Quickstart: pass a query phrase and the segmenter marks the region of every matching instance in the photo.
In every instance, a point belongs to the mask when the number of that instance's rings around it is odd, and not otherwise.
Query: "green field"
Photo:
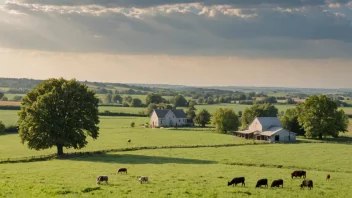
[[[352,174],[350,167],[352,148],[350,144],[322,143],[299,143],[291,144],[251,145],[229,147],[222,147],[142,150],[136,151],[108,153],[103,155],[80,157],[62,160],[57,159],[52,161],[9,164],[0,164],[0,197],[144,197],[249,197],[327,197],[347,197],[351,194],[350,181]],[[92,151],[145,146],[207,145],[230,144],[250,144],[254,142],[222,134],[215,133],[212,128],[202,128],[172,130],[168,129],[151,129],[138,126],[149,121],[149,118],[127,117],[101,117],[99,138],[94,141],[90,139],[88,146],[80,151]],[[17,134],[0,136],[0,161],[9,158],[13,159],[55,153],[55,148],[42,151],[31,150],[21,143]],[[312,179],[315,185],[313,190],[299,190],[300,179],[290,179],[290,172],[296,169],[304,169],[308,171],[308,179]],[[284,189],[254,189],[255,183],[260,178],[268,178],[270,184],[273,179],[284,179]],[[237,176],[246,176],[246,187],[228,187],[226,182]],[[15,121],[17,111],[0,111],[0,120],[4,120],[6,125]],[[108,185],[95,185],[97,175],[108,175],[110,180]],[[149,176],[150,182],[146,184],[140,184],[135,177],[139,175]],[[122,167],[128,168],[128,175],[115,175],[116,170]],[[325,176],[329,172],[332,176],[331,181],[325,181]],[[133,128],[129,126],[133,120],[137,127]],[[70,148],[64,152],[76,152]],[[128,139],[132,140],[131,144],[126,143]],[[283,168],[275,168],[281,164]]]

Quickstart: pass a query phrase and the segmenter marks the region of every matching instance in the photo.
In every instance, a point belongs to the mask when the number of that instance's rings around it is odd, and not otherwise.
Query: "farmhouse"
[[[248,127],[248,129],[244,131],[235,131],[233,135],[241,137],[248,139],[263,140],[270,142],[295,142],[296,140],[296,134],[283,128],[282,125],[281,121],[276,117],[257,117]]]
[[[150,124],[152,128],[161,127],[166,127],[175,126],[175,127],[179,126],[183,126],[187,125],[187,118],[185,113],[183,110],[179,110],[173,109],[172,110],[168,109],[154,109],[152,114],[151,115]]]

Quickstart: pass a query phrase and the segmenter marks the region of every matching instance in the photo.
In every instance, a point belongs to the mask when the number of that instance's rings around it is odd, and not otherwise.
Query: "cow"
[[[120,168],[116,174],[121,173],[126,173],[127,175],[127,168]]]
[[[297,178],[298,177],[303,178],[301,177],[306,178],[306,171],[298,170],[295,171],[291,173],[291,176],[292,180],[295,176]]]
[[[279,180],[274,180],[271,185],[271,188],[276,187],[280,187],[280,185],[281,185],[283,189],[283,180],[281,179],[277,179]]]
[[[131,139],[130,139],[126,142],[131,143]]]
[[[245,186],[245,178],[243,177],[236,177],[238,178],[233,178],[229,183],[228,181],[228,186],[234,185],[232,186],[237,186],[237,184],[242,183],[242,186]]]
[[[148,177],[146,176],[137,176],[137,179],[138,177],[141,184],[144,182],[148,182]]]
[[[268,180],[266,179],[261,179],[257,181],[256,188],[258,188],[262,186],[264,186],[268,187]]]
[[[301,185],[300,184],[301,189],[305,187],[308,187],[310,191],[312,187],[313,189],[313,181],[311,180],[304,180]]]
[[[108,184],[108,176],[98,176],[97,179],[97,184],[101,184],[99,183],[105,181],[106,184]]]
[[[327,174],[326,179],[327,182],[330,178],[330,174]]]

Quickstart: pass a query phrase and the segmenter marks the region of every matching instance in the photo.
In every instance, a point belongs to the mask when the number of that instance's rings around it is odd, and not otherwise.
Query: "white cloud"
[[[322,7],[314,5],[323,5],[326,1],[301,1],[310,6],[297,7],[297,1],[271,1],[267,0],[255,6],[258,1],[245,1],[252,6],[245,6],[238,1],[232,1],[234,5],[211,5],[199,3],[151,6],[136,6],[140,8],[126,8],[114,6],[106,6],[107,0],[94,4],[80,4],[76,2],[74,6],[67,1],[59,2],[53,0],[51,4],[33,4],[27,0],[28,3],[9,2],[4,6],[0,7],[0,47],[57,51],[83,52],[126,53],[161,53],[191,55],[233,55],[262,57],[273,56],[303,58],[317,58],[339,57],[350,58],[350,52],[352,48],[352,29],[351,22],[343,15],[346,13],[324,11]],[[347,1],[329,1],[327,5],[339,3],[343,7]],[[273,6],[262,4],[272,2]]]

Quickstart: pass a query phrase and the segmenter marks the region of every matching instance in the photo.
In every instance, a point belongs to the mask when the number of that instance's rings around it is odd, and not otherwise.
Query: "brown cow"
[[[330,178],[330,174],[327,174],[326,179],[327,180],[331,179]]]
[[[306,178],[306,171],[298,170],[297,170],[291,173],[292,180],[295,176],[297,178],[298,177],[303,178],[301,177]]]

